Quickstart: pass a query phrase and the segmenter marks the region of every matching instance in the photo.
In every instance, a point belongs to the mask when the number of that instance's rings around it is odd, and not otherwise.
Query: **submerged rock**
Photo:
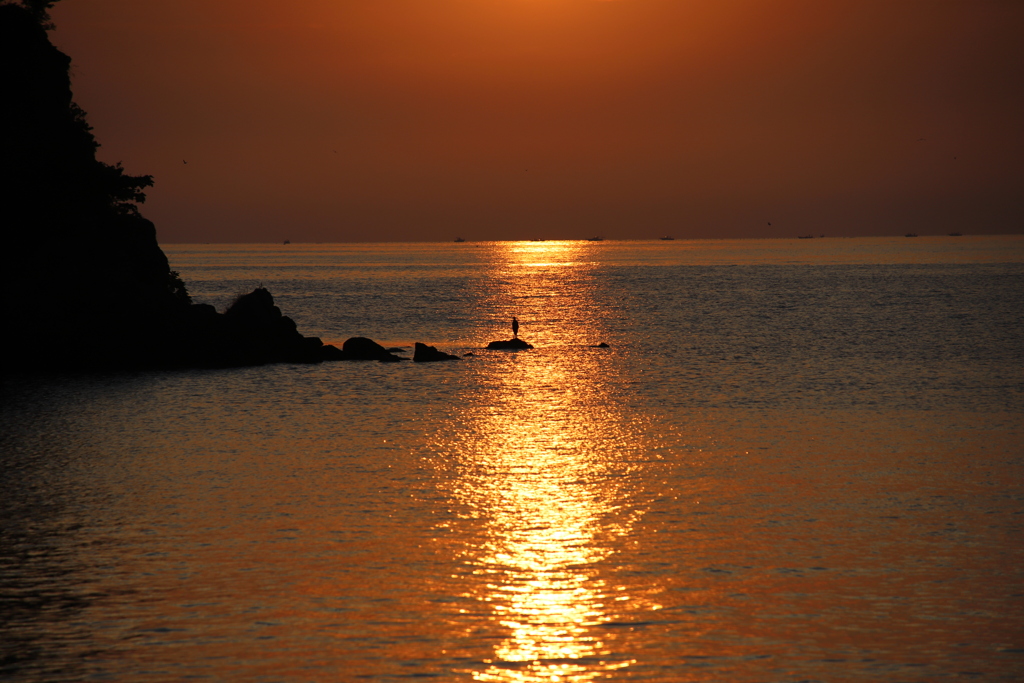
[[[493,341],[488,344],[487,349],[494,350],[518,350],[533,349],[533,346],[521,339],[517,338],[512,338],[514,339]]]
[[[453,360],[459,360],[458,356],[439,351],[436,347],[427,345],[416,341],[413,362],[431,362]]]

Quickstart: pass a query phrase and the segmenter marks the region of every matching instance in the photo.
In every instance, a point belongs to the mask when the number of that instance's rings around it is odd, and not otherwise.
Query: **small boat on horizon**
[[[670,236],[663,236],[658,239],[665,241],[670,241],[674,240],[674,237]]]
[[[461,237],[457,237],[454,241],[456,243],[461,243],[465,242],[465,239]]]
[[[798,239],[812,239],[815,237],[812,235],[805,235],[801,236],[798,236]]]
[[[919,236],[915,233],[909,233],[905,234],[905,237],[915,237]]]
[[[283,242],[284,245],[288,245],[290,244],[290,240],[286,239]]]
[[[603,238],[599,236],[593,236],[595,237],[587,238],[587,241],[603,241]]]

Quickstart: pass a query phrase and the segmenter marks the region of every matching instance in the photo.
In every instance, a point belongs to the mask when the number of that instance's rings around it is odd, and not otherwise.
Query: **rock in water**
[[[337,360],[376,360],[382,362],[397,362],[403,359],[391,353],[384,347],[371,339],[363,337],[354,337],[345,341],[341,350],[343,356]]]
[[[459,360],[459,357],[439,351],[436,347],[430,346],[416,341],[413,362],[431,362],[453,360]]]
[[[255,363],[264,362],[284,361],[305,363],[325,360],[329,355],[322,352],[323,345],[319,338],[305,337],[298,332],[295,322],[280,311],[268,289],[258,288],[252,292],[238,297],[223,315],[238,336],[240,346],[245,349]]]
[[[514,339],[493,341],[488,344],[487,349],[494,350],[522,350],[535,348],[533,346],[519,338],[512,338]]]

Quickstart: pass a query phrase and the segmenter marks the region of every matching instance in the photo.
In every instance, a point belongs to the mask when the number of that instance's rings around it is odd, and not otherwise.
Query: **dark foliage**
[[[54,27],[48,11],[60,0],[7,0],[4,2],[0,2],[0,5],[7,4],[18,6],[26,10],[31,17],[43,28],[49,30]]]

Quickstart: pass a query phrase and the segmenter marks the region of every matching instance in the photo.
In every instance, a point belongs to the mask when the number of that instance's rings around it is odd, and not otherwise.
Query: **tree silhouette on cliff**
[[[127,174],[120,164],[108,164],[96,159],[97,142],[83,110],[73,102],[68,72],[70,59],[51,44],[46,33],[53,0],[24,0],[0,4],[0,103],[0,211],[5,231],[0,260],[0,277],[5,293],[22,292],[13,304],[26,320],[51,327],[55,320],[40,321],[41,308],[82,325],[102,319],[107,312],[89,297],[89,292],[117,293],[127,307],[150,310],[188,302],[187,290],[167,262],[156,241],[154,226],[140,215],[137,205],[145,200],[144,190],[153,184],[152,176]]]
[[[48,11],[57,0],[0,0],[0,230],[0,291],[5,303],[5,349],[0,361],[3,370],[39,367],[142,367],[247,365],[281,361],[316,362],[339,355],[339,350],[298,334],[295,323],[276,307],[269,292],[260,288],[223,315],[210,306],[193,304],[185,286],[157,243],[155,226],[138,211],[154,178],[126,173],[120,163],[110,165],[95,158],[98,145],[84,111],[73,102],[69,73],[71,60],[51,43],[46,31],[53,26]]]

